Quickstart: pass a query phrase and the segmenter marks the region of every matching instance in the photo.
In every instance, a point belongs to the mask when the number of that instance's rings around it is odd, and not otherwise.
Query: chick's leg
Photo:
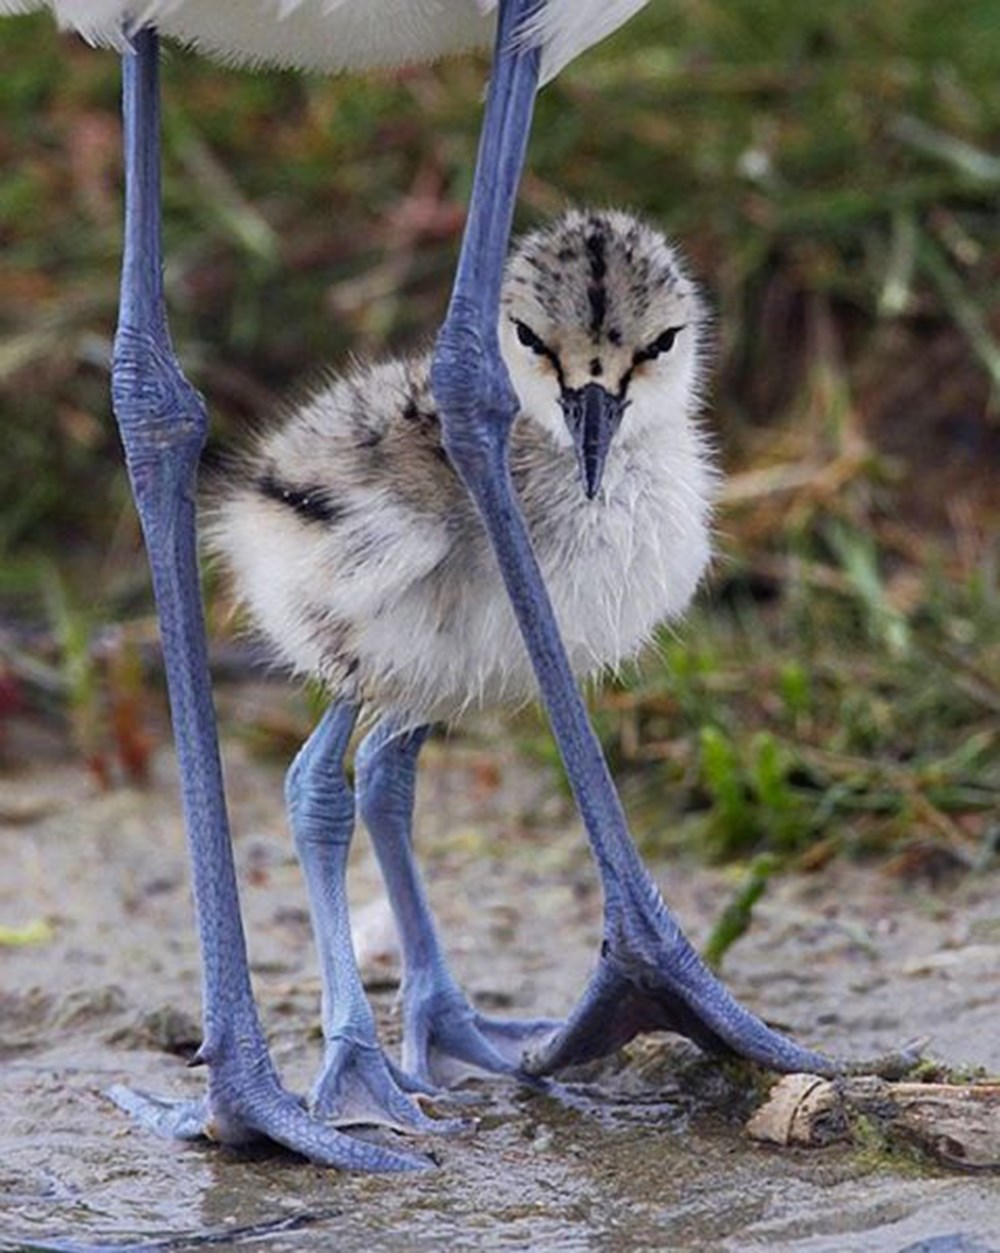
[[[457,1081],[470,1072],[481,1071],[517,1075],[525,1048],[544,1044],[561,1024],[552,1020],[506,1020],[486,1016],[473,1009],[448,968],[413,855],[412,834],[416,765],[428,728],[401,731],[385,720],[368,735],[357,753],[356,770],[360,813],[371,834],[400,934],[403,961],[404,1071],[427,1085]]]
[[[286,801],[299,859],[307,885],[322,974],[322,1020],[326,1056],[311,1101],[312,1110],[326,1121],[342,1125],[368,1123],[381,1124],[405,1131],[455,1131],[465,1124],[428,1118],[402,1086],[405,1082],[386,1057],[378,1041],[375,1022],[361,982],[352,945],[346,890],[346,869],[354,823],[354,796],[344,776],[344,759],[357,714],[356,706],[341,702],[331,706],[290,767],[286,782]]]

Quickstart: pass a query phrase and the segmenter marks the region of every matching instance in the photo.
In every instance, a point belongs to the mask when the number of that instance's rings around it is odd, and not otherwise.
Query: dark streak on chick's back
[[[344,516],[345,510],[332,501],[326,491],[321,486],[300,486],[283,482],[269,469],[256,478],[255,486],[261,495],[289,508],[305,521],[323,524],[335,523]]]

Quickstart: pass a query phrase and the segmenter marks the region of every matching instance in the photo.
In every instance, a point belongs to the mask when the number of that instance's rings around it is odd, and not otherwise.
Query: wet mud
[[[499,1082],[471,1083],[476,1130],[413,1144],[434,1154],[440,1168],[415,1177],[364,1177],[330,1172],[268,1148],[248,1154],[161,1141],[130,1124],[103,1094],[114,1082],[174,1095],[198,1094],[203,1076],[183,1065],[198,1039],[199,968],[170,753],[162,752],[150,788],[98,794],[81,768],[52,762],[0,778],[0,925],[18,929],[42,924],[33,943],[0,948],[0,1249],[185,1249],[241,1245],[272,1250],[491,1249],[831,1250],[948,1253],[1000,1250],[1000,1178],[955,1172],[876,1145],[781,1150],[752,1142],[743,1126],[766,1088],[766,1077],[709,1061],[675,1039],[649,1038],[619,1056],[542,1093]],[[754,929],[727,957],[725,978],[757,1012],[820,1048],[866,1056],[927,1035],[931,1054],[953,1065],[1000,1069],[1000,874],[970,874],[935,888],[880,868],[846,865],[775,885],[759,908]],[[529,768],[513,751],[465,739],[429,744],[419,795],[418,844],[455,969],[478,1004],[494,1013],[549,1014],[567,1011],[583,983],[599,936],[599,897],[581,831],[548,774]],[[276,1061],[291,1088],[306,1090],[319,1059],[318,981],[304,892],[281,811],[281,773],[232,741],[225,749],[238,861],[257,995]],[[352,882],[366,979],[389,1047],[397,1044],[394,958],[383,935],[376,869],[363,832],[355,843]],[[655,874],[695,940],[703,938],[732,885],[724,872],[686,864],[655,865]]]

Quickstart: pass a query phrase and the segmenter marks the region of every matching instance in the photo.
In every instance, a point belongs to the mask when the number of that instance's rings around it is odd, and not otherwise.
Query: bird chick
[[[429,381],[430,357],[356,365],[329,384],[241,456],[215,494],[207,531],[210,549],[221,559],[253,621],[283,661],[300,673],[318,676],[333,694],[414,724],[453,719],[469,707],[524,702],[536,693],[534,674],[478,514],[448,457]],[[511,432],[509,468],[573,669],[581,679],[618,666],[640,649],[660,622],[678,616],[690,601],[710,556],[709,513],[717,476],[697,417],[706,338],[706,311],[674,248],[656,231],[622,211],[574,211],[518,241],[507,266],[501,305],[500,345],[521,409]]]

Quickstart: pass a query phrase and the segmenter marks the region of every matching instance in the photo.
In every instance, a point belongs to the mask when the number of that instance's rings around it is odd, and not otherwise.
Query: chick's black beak
[[[561,395],[561,402],[566,422],[574,442],[582,481],[587,498],[593,500],[599,490],[610,445],[620,425],[624,411],[629,402],[596,383],[590,383],[579,389],[564,389]]]

